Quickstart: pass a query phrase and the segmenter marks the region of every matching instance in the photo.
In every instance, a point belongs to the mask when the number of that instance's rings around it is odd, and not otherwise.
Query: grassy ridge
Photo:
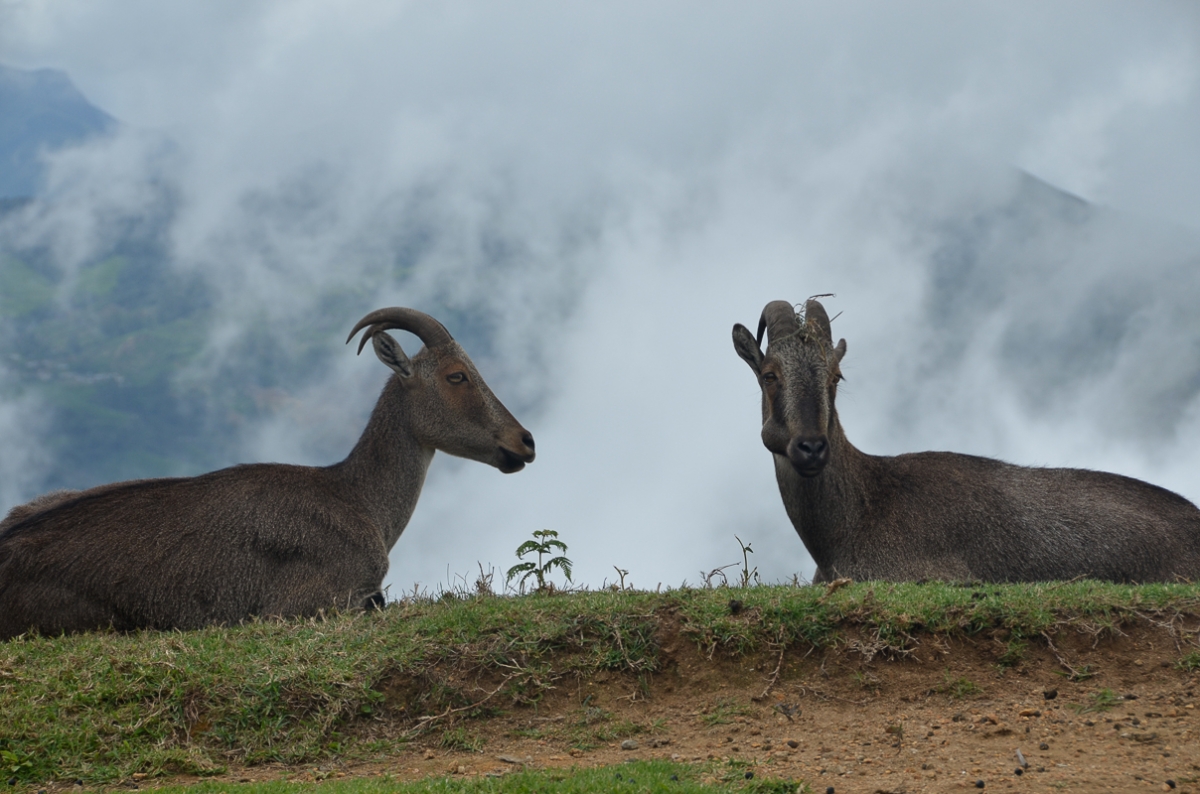
[[[417,718],[456,709],[467,716],[538,699],[554,676],[610,670],[648,676],[659,667],[658,631],[668,616],[704,650],[732,655],[755,653],[782,643],[800,648],[836,646],[853,632],[873,634],[884,647],[902,648],[920,634],[972,634],[1002,626],[1015,638],[1032,638],[1074,623],[1114,627],[1150,614],[1200,613],[1200,585],[1122,586],[1083,581],[1048,585],[855,584],[830,592],[822,586],[670,591],[666,593],[604,592],[513,598],[449,598],[395,604],[380,612],[301,622],[267,622],[187,633],[93,634],[60,638],[28,638],[0,645],[0,776],[28,782],[67,778],[99,783],[126,778],[133,773],[218,772],[230,763],[302,762],[338,756],[363,757],[393,751],[412,738]],[[496,695],[484,701],[478,683]]]

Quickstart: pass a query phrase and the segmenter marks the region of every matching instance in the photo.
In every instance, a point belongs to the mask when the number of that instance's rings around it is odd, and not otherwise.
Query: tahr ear
[[[735,349],[738,355],[749,364],[756,374],[760,373],[762,362],[764,357],[754,336],[747,327],[739,323],[733,326],[732,336]]]
[[[836,362],[840,364],[846,352],[847,346],[844,338],[838,341],[838,343],[834,349],[835,357]]]
[[[372,336],[372,341],[375,353],[380,360],[403,378],[408,378],[412,376],[414,371],[410,360],[396,340],[385,332],[379,331]]]

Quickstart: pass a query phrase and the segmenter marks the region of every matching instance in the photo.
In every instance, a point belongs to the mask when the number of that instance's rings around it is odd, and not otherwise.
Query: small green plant
[[[456,751],[477,753],[482,750],[484,743],[482,738],[469,732],[462,726],[444,731],[438,743],[444,749]]]
[[[790,780],[770,777],[757,777],[765,772],[752,762],[739,759],[730,759],[714,770],[722,784],[729,790],[745,792],[749,794],[811,794],[811,788],[801,781]]]
[[[609,741],[626,738],[644,732],[645,726],[627,719],[619,719],[593,729],[593,736],[600,741]]]
[[[738,703],[731,699],[720,699],[712,710],[704,714],[701,719],[705,725],[710,727],[731,723],[736,716],[744,716],[753,714],[753,710],[747,706]]]
[[[553,590],[553,584],[547,582],[547,575],[556,567],[562,571],[569,583],[572,579],[572,562],[565,555],[567,548],[566,544],[558,539],[558,531],[545,529],[533,532],[534,539],[526,541],[517,548],[516,555],[521,560],[528,554],[536,552],[538,556],[537,564],[531,561],[522,562],[509,569],[506,575],[506,582],[510,584],[514,578],[520,576],[518,586],[522,588],[531,575],[537,579],[537,592],[548,592]],[[563,554],[546,560],[546,556],[553,554],[556,549]]]
[[[609,721],[612,717],[612,713],[602,708],[591,706],[587,706],[576,724],[583,726],[589,726],[595,724]]]
[[[1193,672],[1200,671],[1200,651],[1194,651],[1180,659],[1177,663],[1177,668],[1189,672]]]
[[[1010,668],[1015,667],[1024,660],[1028,643],[1021,639],[1012,639],[1007,642],[1004,650],[997,659],[997,664],[1003,668]]]
[[[627,719],[615,719],[612,713],[604,709],[596,707],[585,707],[583,713],[569,725],[569,730],[571,745],[581,749],[592,749],[599,743],[623,739],[647,731],[645,726]]]
[[[1093,694],[1091,698],[1091,702],[1087,704],[1071,704],[1071,708],[1080,714],[1106,711],[1112,708],[1118,704],[1120,699],[1111,689],[1105,688]]]
[[[982,688],[966,677],[953,678],[948,670],[944,673],[944,683],[932,690],[935,692],[947,695],[953,699],[959,700],[982,693]]]
[[[6,750],[0,750],[0,770],[7,774],[14,775],[33,768],[33,763],[27,758],[22,759],[22,757],[13,752]]]
[[[740,587],[746,588],[752,585],[762,583],[758,574],[757,567],[751,570],[748,561],[748,555],[753,552],[751,544],[742,542],[739,537],[735,535],[743,554],[743,569],[741,573]]]

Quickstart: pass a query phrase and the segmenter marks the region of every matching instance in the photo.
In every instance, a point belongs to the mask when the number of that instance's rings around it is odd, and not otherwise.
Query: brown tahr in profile
[[[465,352],[438,320],[409,308],[387,308],[370,313],[355,326],[349,339],[365,328],[359,352],[369,338],[379,359],[393,371],[357,444],[342,462],[326,467],[267,464],[240,465],[189,478],[151,479],[105,485],[88,490],[54,492],[14,509],[0,526],[0,640],[31,631],[49,634],[100,629],[185,629],[238,622],[253,616],[310,616],[329,608],[357,608],[380,603],[389,552],[410,520],[435,450],[487,463],[506,473],[517,472],[535,457],[533,438],[492,393]],[[426,346],[410,359],[386,329],[414,332]]]
[[[814,582],[843,577],[897,581],[931,579],[1001,582],[1059,580],[1083,577],[1120,582],[1144,582],[1200,579],[1200,509],[1179,495],[1134,478],[1090,470],[1022,467],[987,458],[947,452],[925,452],[888,457],[863,454],[848,441],[839,421],[835,402],[846,340],[833,344],[828,314],[817,300],[809,300],[801,317],[789,302],[773,301],[764,308],[756,337],[740,323],[733,327],[734,348],[756,374],[762,392],[762,442],[773,455],[777,481],[788,516],[817,565]],[[765,329],[768,343],[765,353],[760,347]]]

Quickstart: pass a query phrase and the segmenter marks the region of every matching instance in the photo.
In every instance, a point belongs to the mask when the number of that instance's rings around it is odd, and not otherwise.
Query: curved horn
[[[373,311],[361,319],[350,333],[346,343],[349,343],[360,330],[370,326],[362,338],[358,350],[359,354],[369,339],[377,333],[392,328],[408,331],[419,337],[426,346],[432,348],[452,341],[452,337],[442,324],[431,316],[413,309],[400,307],[392,307]]]
[[[824,340],[828,342],[832,343],[831,327],[830,320],[826,311],[821,303],[813,299],[809,299],[805,305],[805,316],[806,324],[814,327],[819,330]]]
[[[799,331],[799,325],[794,308],[788,301],[777,300],[769,303],[765,306],[760,319],[756,339],[761,348],[764,330],[767,330],[768,345],[772,338],[778,338],[780,334],[787,335]]]

